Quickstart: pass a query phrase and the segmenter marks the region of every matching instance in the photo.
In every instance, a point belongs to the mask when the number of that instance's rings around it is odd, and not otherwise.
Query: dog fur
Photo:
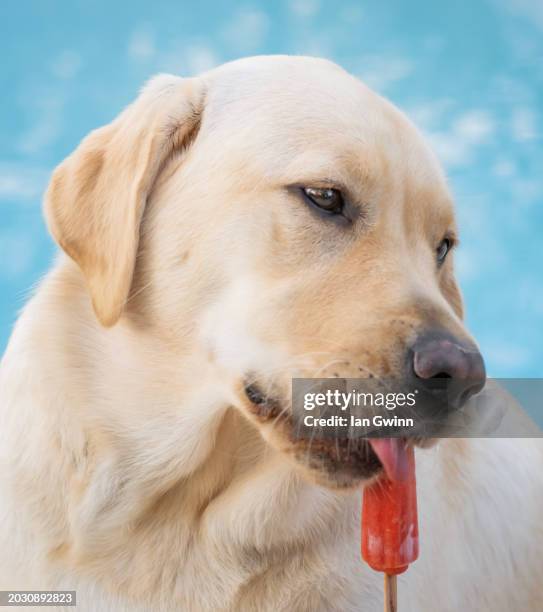
[[[168,611],[372,611],[382,609],[381,577],[359,560],[360,482],[339,482],[313,465],[277,423],[257,413],[243,391],[248,377],[277,398],[287,397],[292,376],[400,376],[404,351],[417,333],[436,323],[468,341],[450,255],[439,271],[435,264],[435,246],[445,233],[456,234],[452,204],[440,166],[414,127],[399,111],[333,63],[318,59],[279,56],[242,59],[190,80],[162,74],[147,85],[137,100],[112,123],[91,133],[54,173],[44,203],[50,231],[64,251],[19,318],[0,369],[0,589],[77,589],[78,610],[98,612]],[[450,439],[416,453],[422,556],[399,581],[401,609],[413,611],[541,610],[543,562],[543,444],[533,439]],[[320,217],[301,200],[293,185],[341,185],[356,204],[356,218],[348,228]]]

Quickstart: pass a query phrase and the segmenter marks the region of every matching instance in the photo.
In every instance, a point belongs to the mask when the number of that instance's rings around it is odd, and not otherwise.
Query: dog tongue
[[[408,461],[408,457],[405,442],[402,438],[375,438],[369,440],[370,445],[382,464],[388,479],[392,481],[406,481],[410,476],[409,471],[413,464]]]

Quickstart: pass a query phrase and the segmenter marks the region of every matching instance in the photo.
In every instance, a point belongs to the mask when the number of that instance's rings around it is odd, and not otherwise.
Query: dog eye
[[[441,241],[436,251],[438,266],[444,263],[446,257],[452,246],[452,242],[450,239],[446,238]]]
[[[343,196],[339,190],[331,188],[320,188],[306,187],[301,190],[310,203],[326,213],[332,215],[341,214],[343,210],[344,204]]]

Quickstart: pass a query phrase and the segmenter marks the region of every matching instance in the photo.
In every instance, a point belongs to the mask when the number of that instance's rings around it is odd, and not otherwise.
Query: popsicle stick
[[[384,574],[384,612],[397,612],[397,576],[395,575]]]

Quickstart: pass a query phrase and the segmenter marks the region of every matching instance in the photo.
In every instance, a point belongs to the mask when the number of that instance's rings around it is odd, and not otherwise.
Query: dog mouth
[[[254,420],[260,425],[269,425],[274,434],[273,438],[280,450],[295,460],[296,464],[310,473],[313,479],[326,486],[334,488],[351,488],[363,484],[384,474],[391,480],[402,480],[407,472],[406,448],[411,445],[426,446],[426,441],[400,434],[396,437],[340,437],[318,436],[302,437],[297,434],[293,423],[292,414],[278,398],[265,394],[258,384],[245,384],[243,390],[247,401],[246,406]]]
[[[405,448],[416,443],[408,438],[356,438],[354,439],[314,439],[301,444],[298,440],[293,446],[296,458],[300,464],[310,468],[317,478],[326,484],[335,488],[350,488],[386,474],[387,478],[396,481],[405,479],[408,468]]]

